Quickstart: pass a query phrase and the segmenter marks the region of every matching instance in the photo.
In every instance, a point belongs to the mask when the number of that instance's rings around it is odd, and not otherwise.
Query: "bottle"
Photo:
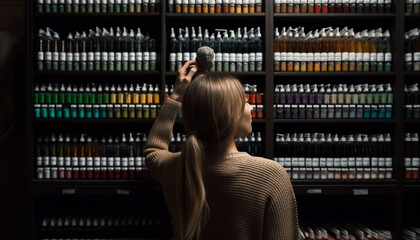
[[[307,67],[306,67],[308,72],[313,72],[314,70],[314,52],[313,45],[314,37],[312,33],[312,31],[310,31],[306,37],[303,44],[304,44],[304,46],[306,54],[306,63]]]
[[[336,46],[336,42],[334,38],[335,35],[338,30],[336,28],[333,32],[333,30],[329,30],[328,34],[326,37],[327,49],[328,71],[330,72],[334,72],[335,66],[335,58]]]
[[[263,71],[263,44],[262,37],[260,29],[260,27],[257,27],[256,40],[256,61],[255,63],[256,67],[256,71],[260,71],[259,72]]]
[[[60,37],[58,33],[54,32],[53,33],[53,44],[52,61],[52,70],[58,71],[59,69],[59,57],[60,41]]]
[[[385,72],[390,72],[392,68],[392,56],[391,43],[390,34],[389,30],[386,30],[384,34],[384,39],[383,37],[384,43],[384,51],[385,59],[384,66]],[[420,44],[420,40],[419,38],[418,44]],[[416,57],[414,57],[414,61],[416,61]],[[419,72],[420,70],[420,63],[419,65]],[[420,58],[420,53],[419,55],[419,60]],[[414,68],[416,66],[415,64]]]
[[[292,29],[290,28],[289,27],[288,33],[286,47],[287,55],[286,59],[287,69],[288,72],[292,72],[294,69],[294,64],[293,62],[294,58],[294,54],[293,50],[294,44],[293,45],[294,34]]]
[[[412,44],[410,38],[410,33],[412,30],[410,32],[406,32],[405,35],[405,44],[404,42],[405,50],[405,71],[409,72],[412,71],[413,71],[413,61],[412,63],[413,57]]]
[[[61,71],[65,71],[66,69],[66,44],[65,40],[61,40],[59,56],[59,61],[58,66],[59,64],[59,70]]]
[[[136,57],[136,43],[135,34],[132,28],[130,31],[130,33],[128,39],[127,38],[128,44],[128,49],[129,53],[128,60],[129,67],[128,68],[129,71],[135,71],[136,69],[137,60]]]
[[[320,48],[321,54],[321,72],[327,72],[328,70],[328,43],[327,34],[331,31],[333,31],[329,28],[325,28],[321,30],[321,34],[320,38],[321,44],[321,50]]]
[[[339,72],[343,71],[342,70],[342,52],[343,48],[341,44],[342,44],[340,31],[339,28],[337,28],[333,37],[333,41],[335,45],[334,53],[335,51],[334,60],[334,71]],[[347,29],[342,29],[345,30]]]
[[[243,41],[240,28],[238,28],[236,38],[237,36],[237,41],[235,42],[236,46],[235,48],[236,52],[236,60],[235,58],[236,66],[236,71],[239,72],[243,72],[243,47],[242,49],[243,43],[245,41]],[[261,69],[262,67],[262,62],[261,64]],[[258,68],[258,63],[257,66]],[[262,59],[262,56],[261,57]]]
[[[345,27],[340,35],[342,36],[340,40],[339,38],[341,48],[342,56],[342,71],[344,72],[348,72],[349,70],[349,44],[350,44],[349,40],[349,36],[348,32],[347,27]]]
[[[96,71],[100,71],[101,69],[101,38],[102,32],[97,26],[96,28],[95,38],[94,45],[94,70]]]
[[[371,55],[369,39],[369,34],[367,30],[363,30],[365,31],[362,31],[361,36],[363,56],[363,71],[365,72],[369,72],[370,68],[370,57]]]
[[[37,68],[39,71],[43,71],[44,69],[44,48],[45,42],[44,44],[45,35],[45,31],[41,29],[39,29],[38,38],[38,45],[37,64]]]

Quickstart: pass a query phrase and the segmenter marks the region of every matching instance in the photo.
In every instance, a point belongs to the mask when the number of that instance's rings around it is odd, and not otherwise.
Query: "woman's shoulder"
[[[247,159],[244,164],[244,167],[248,169],[247,170],[260,173],[261,177],[266,178],[273,180],[273,178],[281,179],[285,179],[289,180],[287,173],[283,167],[278,163],[271,159],[260,157],[259,157],[248,155]]]

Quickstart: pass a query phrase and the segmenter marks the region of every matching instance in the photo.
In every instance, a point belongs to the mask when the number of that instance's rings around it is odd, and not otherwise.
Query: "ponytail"
[[[178,166],[176,184],[178,218],[175,227],[175,232],[177,239],[184,240],[194,240],[199,238],[201,230],[208,218],[209,210],[205,195],[205,190],[202,173],[202,163],[204,154],[202,144],[195,134],[191,134],[187,140],[184,146],[181,157],[181,161]]]

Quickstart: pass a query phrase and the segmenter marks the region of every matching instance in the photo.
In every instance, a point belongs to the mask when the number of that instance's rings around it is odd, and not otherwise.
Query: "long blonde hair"
[[[202,227],[205,225],[209,217],[210,211],[206,199],[206,195],[202,172],[202,163],[205,158],[203,144],[219,145],[229,139],[234,137],[238,127],[239,120],[243,112],[245,105],[245,94],[242,84],[234,77],[226,74],[216,73],[208,73],[203,76],[201,76],[192,81],[185,92],[183,103],[183,116],[184,126],[189,136],[183,148],[181,156],[182,160],[178,166],[177,171],[177,217],[175,227],[175,232],[177,239],[188,240],[199,239]]]

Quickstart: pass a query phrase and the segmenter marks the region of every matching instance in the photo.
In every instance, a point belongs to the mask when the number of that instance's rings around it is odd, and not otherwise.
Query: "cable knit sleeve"
[[[153,177],[157,180],[162,183],[163,179],[163,172],[164,166],[168,164],[171,160],[175,159],[180,156],[180,153],[173,153],[168,151],[168,147],[171,140],[171,136],[173,127],[177,114],[181,107],[181,103],[174,100],[168,98],[164,103],[161,108],[158,116],[154,123],[152,128],[149,134],[147,143],[146,143],[144,155],[145,155],[146,163]]]
[[[271,183],[273,184],[271,193],[267,200],[267,203],[265,208],[263,240],[299,240],[299,229],[297,205],[293,188],[289,178],[285,170],[280,165],[273,174]]]

